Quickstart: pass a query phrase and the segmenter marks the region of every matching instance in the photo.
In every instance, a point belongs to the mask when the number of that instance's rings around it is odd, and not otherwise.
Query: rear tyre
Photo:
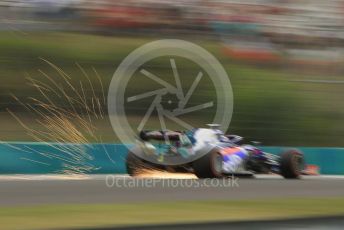
[[[216,151],[211,151],[203,156],[192,163],[192,167],[196,176],[199,178],[221,178],[225,176],[222,173],[222,167],[223,159],[221,154]]]
[[[297,179],[301,177],[302,171],[304,168],[304,158],[302,153],[297,150],[290,150],[285,152],[281,155],[280,164],[280,172],[283,177],[289,179]]]

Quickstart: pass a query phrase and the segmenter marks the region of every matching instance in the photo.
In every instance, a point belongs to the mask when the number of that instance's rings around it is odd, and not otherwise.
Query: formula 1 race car
[[[126,165],[129,175],[134,176],[138,174],[143,170],[158,170],[172,172],[184,172],[193,173],[199,178],[221,178],[233,175],[240,176],[252,176],[255,174],[262,174],[273,173],[282,175],[285,178],[299,178],[303,171],[305,166],[303,154],[299,151],[294,149],[286,151],[280,155],[276,155],[264,152],[253,145],[239,144],[243,138],[236,135],[225,135],[217,126],[212,124],[210,128],[200,128],[187,131],[141,131],[136,145],[128,153],[126,160]]]

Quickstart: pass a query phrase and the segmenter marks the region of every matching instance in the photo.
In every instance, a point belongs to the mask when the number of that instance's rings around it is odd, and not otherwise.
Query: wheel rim
[[[223,162],[222,155],[221,155],[217,153],[216,153],[214,157],[213,158],[213,167],[214,173],[218,175],[222,174],[222,164]]]
[[[298,173],[300,174],[303,169],[303,160],[302,156],[298,155],[295,155],[294,158],[295,167],[297,172]]]

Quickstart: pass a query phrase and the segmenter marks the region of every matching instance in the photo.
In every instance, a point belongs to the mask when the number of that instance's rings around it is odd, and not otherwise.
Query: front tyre
[[[192,163],[192,167],[196,176],[199,178],[221,178],[223,177],[222,170],[223,159],[221,154],[219,152],[215,151],[210,151],[210,152],[206,154]]]
[[[283,177],[289,179],[296,179],[300,178],[300,177],[304,168],[304,157],[303,155],[300,151],[296,150],[288,150],[281,155],[280,164],[280,172]]]

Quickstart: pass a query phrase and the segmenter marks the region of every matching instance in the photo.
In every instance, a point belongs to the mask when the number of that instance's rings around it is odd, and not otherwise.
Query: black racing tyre
[[[213,150],[196,160],[192,163],[192,167],[196,176],[199,178],[221,178],[225,176],[222,173],[222,166],[223,160],[222,155],[218,152],[214,150]]]
[[[280,172],[283,177],[289,179],[297,179],[301,177],[302,171],[304,168],[305,163],[304,162],[304,157],[302,153],[300,151],[296,150],[288,150],[281,155],[280,164]]]
[[[140,158],[130,151],[129,151],[126,158],[126,165],[127,173],[131,176],[136,176],[143,172],[145,171],[143,170],[164,170],[164,167],[160,165],[155,164],[150,162],[148,162]]]

